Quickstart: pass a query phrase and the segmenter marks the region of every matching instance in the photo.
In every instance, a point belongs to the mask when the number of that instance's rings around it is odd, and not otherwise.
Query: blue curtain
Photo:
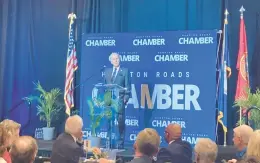
[[[71,0],[61,0],[57,1],[49,0],[22,0],[2,0],[0,6],[1,19],[0,26],[0,34],[1,38],[0,43],[0,63],[1,67],[0,72],[0,105],[1,111],[0,113],[1,119],[6,118],[14,119],[22,124],[24,133],[32,135],[35,127],[43,127],[44,124],[39,123],[38,117],[36,116],[36,109],[34,104],[31,111],[25,102],[21,99],[31,94],[35,94],[33,82],[38,81],[39,80],[44,88],[48,90],[55,87],[64,88],[65,70],[65,66],[68,38],[68,20],[67,16],[71,9]]]
[[[180,30],[216,29],[220,29],[221,25],[222,5],[222,1],[216,0],[184,0],[180,1],[176,0],[152,0],[154,1],[146,0],[111,0],[107,1],[97,0],[87,0],[82,2],[85,9],[82,13],[85,21],[85,25],[83,25],[83,33],[94,32],[94,33],[101,32],[127,32],[150,31]]]

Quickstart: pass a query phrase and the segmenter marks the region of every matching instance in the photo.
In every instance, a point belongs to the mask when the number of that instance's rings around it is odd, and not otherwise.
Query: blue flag
[[[218,117],[218,121],[222,126],[225,133],[227,132],[227,88],[227,82],[228,76],[229,78],[231,74],[231,70],[229,60],[228,40],[228,21],[227,19],[228,13],[227,9],[225,12],[225,16],[224,23],[223,33],[222,50],[220,60],[219,69],[218,96],[217,100],[218,102],[218,109],[219,113]]]

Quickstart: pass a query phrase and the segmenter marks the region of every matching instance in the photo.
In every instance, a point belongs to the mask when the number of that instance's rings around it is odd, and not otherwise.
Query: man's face
[[[114,67],[119,67],[120,61],[119,55],[115,54],[112,54],[110,59],[111,63]]]
[[[233,138],[233,142],[235,147],[238,147],[241,143],[241,138],[238,133],[234,133]]]

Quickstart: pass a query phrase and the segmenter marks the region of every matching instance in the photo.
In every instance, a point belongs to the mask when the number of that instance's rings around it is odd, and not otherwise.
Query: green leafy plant
[[[118,103],[115,100],[111,99],[111,95],[110,92],[106,92],[103,97],[97,97],[87,101],[89,107],[89,111],[91,123],[91,135],[93,136],[97,136],[96,130],[100,125],[101,120],[104,118],[111,119],[112,117],[112,112],[113,110],[117,111],[118,107]],[[101,112],[95,113],[95,110],[97,109],[101,110]]]
[[[58,118],[58,113],[60,112],[64,105],[63,103],[60,103],[58,99],[62,93],[61,92],[59,88],[54,88],[49,91],[47,91],[41,86],[40,82],[36,82],[38,83],[34,83],[34,84],[36,88],[35,89],[41,94],[38,96],[34,96],[26,97],[25,99],[30,101],[34,101],[35,99],[38,103],[37,108],[37,114],[40,118],[40,120],[45,121],[46,121],[46,127],[50,128],[51,126],[52,121],[56,118]]]
[[[95,114],[95,108],[93,102],[90,100],[87,101],[89,108],[90,113],[91,125],[91,135],[93,136],[97,136],[96,134],[96,130],[100,125],[100,121],[101,123],[102,118],[107,117],[107,118],[111,118],[112,114],[111,110],[107,109],[106,109],[100,113]]]
[[[246,91],[248,95],[249,96],[245,99],[241,98],[237,100],[235,100],[234,105],[235,107],[239,107],[238,113],[239,111],[240,113],[240,108],[249,109],[251,107],[255,106],[259,108],[260,108],[260,91],[258,88],[255,93],[252,93],[250,89],[251,88],[247,88]],[[255,110],[251,110],[250,113],[249,119],[253,124],[256,129],[260,129],[260,111],[253,109]],[[240,122],[241,124],[245,124],[245,117],[242,117],[241,123],[239,119],[237,123],[239,126]]]

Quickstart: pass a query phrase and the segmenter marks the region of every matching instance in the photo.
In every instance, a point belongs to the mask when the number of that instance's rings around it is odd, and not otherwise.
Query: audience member
[[[153,157],[156,156],[160,145],[160,138],[156,130],[149,128],[145,128],[145,129],[139,132],[136,139],[134,144],[134,148],[135,152],[134,159],[129,162],[130,163],[150,163],[154,162]],[[109,163],[109,160],[105,159],[100,159],[100,163]]]
[[[13,143],[10,150],[11,160],[12,158],[12,163],[33,163],[35,159],[36,155],[37,157],[38,147],[36,141],[36,140],[29,136],[22,136],[13,142]]]
[[[168,144],[169,144],[168,147],[160,149],[157,156],[157,162],[164,162],[168,160],[172,160],[170,161],[173,162],[180,163],[178,162],[187,163],[191,163],[192,161],[192,149],[191,145],[187,142],[186,141],[182,141],[181,136],[182,138],[182,130],[180,125],[176,124],[171,124],[167,126],[165,130],[165,139]]]
[[[138,134],[134,144],[135,155],[133,160],[129,163],[149,163],[153,161],[153,157],[157,155],[159,149],[160,143],[160,138],[156,130],[149,128],[147,128],[138,133]]]
[[[247,148],[246,157],[244,160],[245,161],[241,161],[239,162],[252,163],[260,163],[260,130],[256,130],[251,136],[249,140]]]
[[[81,117],[77,115],[73,115],[75,116],[71,116],[66,120],[65,127],[65,133],[61,134],[55,141],[53,145],[51,158],[51,162],[54,163],[78,163],[80,157],[84,157],[85,156],[84,151],[82,147],[83,146],[82,139],[83,134],[82,131],[83,125],[83,121]]]
[[[250,136],[253,134],[253,130],[250,126],[246,125],[242,125],[237,127],[233,129],[234,133],[233,139],[234,145],[238,152],[237,153],[235,159],[240,160],[244,159],[246,151],[247,151],[247,147],[249,140]]]
[[[1,122],[1,123],[6,131],[8,135],[8,139],[6,139],[6,149],[3,155],[3,157],[6,161],[7,163],[11,163],[11,158],[9,152],[10,147],[12,144],[14,140],[15,140],[19,137],[20,129],[21,125],[18,123],[12,120],[6,119]]]
[[[201,138],[200,140],[199,138],[194,148],[195,158],[195,162],[198,163],[214,163],[217,157],[218,149],[216,143],[211,140],[207,138]]]
[[[7,134],[3,126],[4,125],[0,125],[0,163],[6,163],[5,158],[4,160],[3,155],[6,150],[6,144],[5,146],[6,142]]]

